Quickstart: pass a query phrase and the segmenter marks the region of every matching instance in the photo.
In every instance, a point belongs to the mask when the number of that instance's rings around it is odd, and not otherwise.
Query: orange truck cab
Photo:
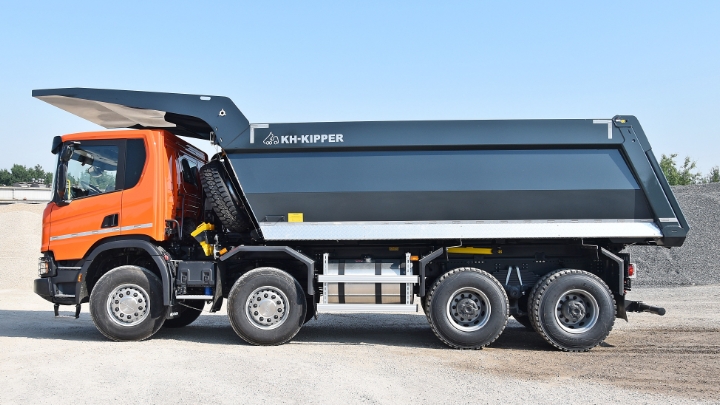
[[[115,265],[134,265],[153,258],[139,245],[152,246],[159,256],[163,246],[170,248],[174,233],[195,229],[202,219],[203,207],[199,173],[199,168],[207,162],[207,155],[171,133],[161,130],[123,130],[72,134],[55,138],[54,150],[58,155],[58,166],[53,199],[46,207],[43,217],[42,249],[48,273],[63,270],[64,279],[51,281],[48,277],[36,280],[35,290],[43,297],[53,297],[56,303],[75,303],[88,301],[88,289],[77,288],[84,285],[92,287],[99,275],[87,272],[93,267],[84,265],[93,261],[113,261]]]

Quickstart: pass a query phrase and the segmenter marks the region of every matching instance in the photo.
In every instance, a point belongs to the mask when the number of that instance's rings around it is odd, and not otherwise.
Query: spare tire
[[[239,193],[232,181],[226,169],[221,161],[216,160],[208,163],[200,169],[200,179],[204,190],[212,204],[213,210],[224,227],[233,232],[241,232],[248,229],[249,222],[244,214],[245,209]]]

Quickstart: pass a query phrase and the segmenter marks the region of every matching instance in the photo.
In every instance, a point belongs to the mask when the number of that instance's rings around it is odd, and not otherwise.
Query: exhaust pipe
[[[648,305],[640,301],[628,301],[625,307],[626,312],[646,312],[651,313],[662,316],[665,315],[666,311],[665,308]]]

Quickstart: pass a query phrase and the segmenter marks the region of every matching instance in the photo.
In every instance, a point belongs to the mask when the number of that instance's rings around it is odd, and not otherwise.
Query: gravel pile
[[[634,284],[638,286],[660,286],[720,284],[720,183],[703,185],[679,186],[672,188],[691,226],[691,231],[683,247],[670,249],[646,246],[635,246],[628,248],[633,260],[639,267],[639,275]],[[37,260],[40,250],[42,214],[45,204],[20,204],[0,205],[0,289],[17,289],[32,290],[32,284],[37,275]]]
[[[702,185],[676,186],[672,189],[692,229],[682,247],[669,249],[660,247],[638,246],[628,247],[632,260],[639,265],[639,273],[634,285],[648,286],[695,285],[720,284],[720,182]]]

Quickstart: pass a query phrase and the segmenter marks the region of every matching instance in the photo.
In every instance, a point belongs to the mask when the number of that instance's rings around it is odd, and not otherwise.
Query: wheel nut
[[[138,313],[135,313],[134,316],[138,316]]]
[[[140,303],[143,301],[140,297],[140,299],[138,299],[139,304]]]
[[[263,317],[259,317],[259,320],[262,321],[265,319]]]
[[[137,308],[140,310],[143,310],[143,307],[141,306]]]
[[[139,294],[135,293],[134,292],[133,297],[137,297],[138,295]]]
[[[278,319],[278,315],[274,315],[274,318],[277,319]]]
[[[266,294],[268,293],[264,294],[264,298],[268,298],[268,294]]]
[[[277,306],[278,305],[281,305],[281,301],[276,301]]]
[[[278,310],[277,310],[279,313],[282,312],[282,308],[278,308]]]
[[[115,300],[115,303],[118,304],[119,302],[119,300]]]
[[[277,296],[273,295],[272,294],[271,299],[275,299],[276,297]]]
[[[115,310],[117,313],[119,311],[119,307],[116,307]]]
[[[257,310],[256,312],[255,310],[254,315],[256,315],[257,317],[258,313]]]
[[[121,292],[119,295],[120,299],[121,298],[124,296]]]
[[[253,307],[256,308],[257,308],[257,304],[253,304]]]

